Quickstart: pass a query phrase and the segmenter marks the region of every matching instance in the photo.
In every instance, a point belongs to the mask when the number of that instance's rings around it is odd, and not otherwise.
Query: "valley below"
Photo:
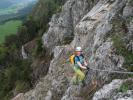
[[[5,39],[5,37],[11,34],[16,34],[18,30],[18,29],[22,24],[23,21],[26,20],[26,16],[32,11],[32,9],[36,3],[38,1],[36,0],[1,0],[0,3],[0,43],[3,43]]]

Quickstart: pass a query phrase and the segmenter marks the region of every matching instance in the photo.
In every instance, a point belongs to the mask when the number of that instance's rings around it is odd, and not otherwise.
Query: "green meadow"
[[[3,24],[0,24],[0,43],[4,42],[6,36],[10,35],[11,34],[16,34],[19,26],[21,26],[22,22],[23,21],[17,20],[12,20],[10,21],[9,21]]]

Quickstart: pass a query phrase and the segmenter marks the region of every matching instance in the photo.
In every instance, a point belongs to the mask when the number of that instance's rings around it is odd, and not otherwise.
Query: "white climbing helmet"
[[[81,47],[77,47],[76,46],[75,51],[82,51],[82,48]]]

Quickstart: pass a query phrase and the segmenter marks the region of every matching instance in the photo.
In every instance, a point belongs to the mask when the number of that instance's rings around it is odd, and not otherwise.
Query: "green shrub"
[[[4,46],[0,45],[0,64],[3,64],[0,66],[5,65],[6,61],[6,60],[8,57],[8,48],[7,48]]]
[[[29,89],[30,85],[29,83],[24,81],[18,80],[17,80],[15,84],[16,88],[15,86],[15,92],[18,93],[25,92]]]
[[[37,5],[34,9],[32,13],[31,14],[28,19],[31,19],[36,21],[38,26],[38,28],[42,30],[43,28],[43,32],[41,33],[43,33],[47,30],[49,25],[48,24],[53,14],[60,12],[62,8],[62,5],[65,3],[61,0],[40,0]]]
[[[9,66],[1,72],[0,73],[0,98],[4,99],[5,98],[12,96],[13,92],[12,94],[13,89],[15,89],[17,93],[22,92],[24,92],[28,90],[31,86],[31,82],[30,73],[32,73],[32,71],[30,67],[30,63],[31,64],[29,61],[25,60],[19,60],[14,64],[11,65],[13,66]]]
[[[128,86],[127,84],[123,84],[120,89],[121,92],[126,92],[128,89],[129,91]]]
[[[40,55],[41,54],[43,50],[43,46],[41,37],[36,40],[37,44],[37,46],[35,50],[35,55]]]
[[[14,85],[10,83],[13,83],[16,79],[16,71],[17,71],[15,67],[8,67],[10,68],[6,68],[4,72],[5,77],[5,81],[6,81],[11,85],[13,86]]]
[[[20,46],[20,42],[18,36],[15,34],[7,36],[6,35],[4,45],[7,47],[11,47],[12,45],[16,45],[14,46],[19,47]]]
[[[46,53],[46,49],[43,47],[42,38],[40,37],[39,36],[36,40],[36,47],[37,48],[33,49],[32,54],[34,57],[44,57]]]
[[[127,90],[132,90],[133,88],[133,81],[127,80],[129,81],[124,82],[121,86],[119,90],[121,92],[127,92]]]
[[[36,37],[38,32],[38,28],[37,23],[33,20],[28,20],[24,23],[23,24],[18,31],[18,35],[17,33],[18,37],[18,38],[21,44],[28,43],[26,42],[30,41]]]

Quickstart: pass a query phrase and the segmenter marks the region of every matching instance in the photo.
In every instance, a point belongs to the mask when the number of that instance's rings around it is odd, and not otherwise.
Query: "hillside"
[[[12,34],[16,34],[18,31],[19,27],[21,27],[21,23],[26,20],[26,16],[32,11],[32,9],[35,5],[37,1],[38,0],[1,0],[0,3],[1,7],[0,5],[0,43],[3,43],[5,39],[5,37],[10,35]]]
[[[25,16],[30,12],[31,12],[32,7],[36,4],[37,0],[3,0],[1,1],[0,2],[0,6],[1,4],[0,9],[0,22],[1,22],[15,18],[18,18],[22,16],[22,17]]]
[[[28,6],[28,5],[33,3],[34,5],[36,0],[22,0],[24,1],[20,0],[5,0],[7,1],[2,1],[1,0],[0,5],[2,5],[0,9],[0,15],[12,14],[13,13],[18,13],[18,11]]]
[[[8,37],[4,45],[0,47],[0,51],[2,54],[0,57],[1,70],[0,77],[1,81],[0,86],[0,96],[4,100],[8,100],[10,97],[13,100],[132,100],[133,98],[133,0],[40,0],[29,16],[27,20],[22,26],[20,30],[17,35]],[[83,70],[86,72],[85,77],[85,86],[82,83],[76,84],[72,83],[72,78],[75,73],[75,70],[68,60],[69,57],[73,54],[75,49],[77,46],[81,46],[83,49],[83,54],[88,63],[89,70]]]

